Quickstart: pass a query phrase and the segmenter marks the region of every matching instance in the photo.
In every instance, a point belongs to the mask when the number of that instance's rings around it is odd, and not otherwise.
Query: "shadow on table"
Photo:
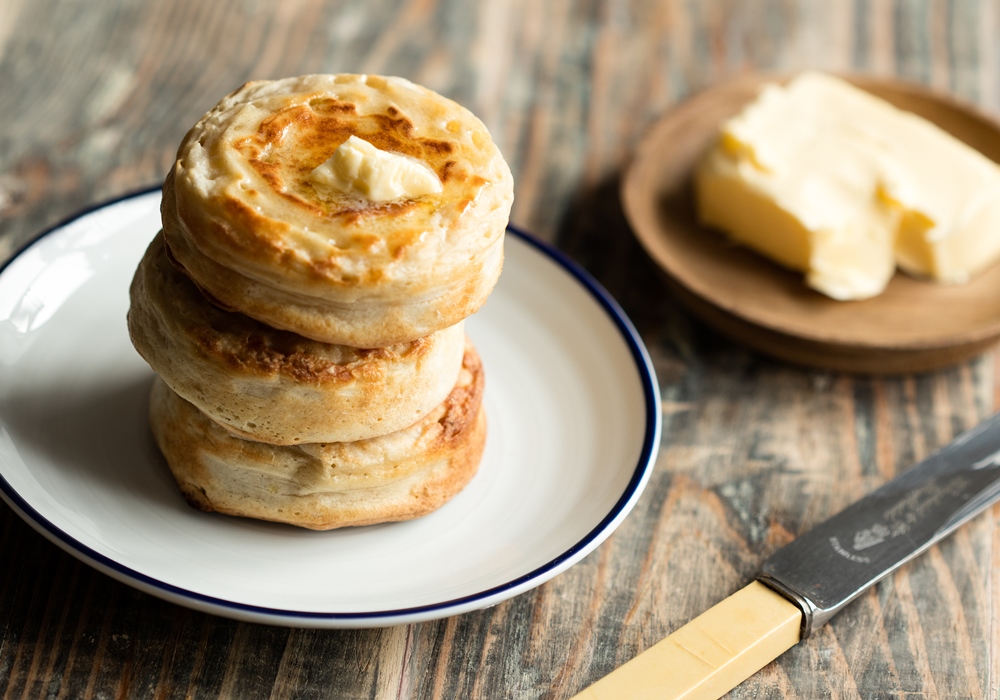
[[[556,245],[584,267],[612,294],[632,321],[651,353],[661,382],[669,382],[678,377],[685,365],[695,362],[705,350],[719,347],[730,348],[730,343],[692,318],[671,291],[664,278],[664,274],[643,249],[634,234],[625,215],[620,194],[621,176],[616,174],[597,185],[579,192],[559,228]]]

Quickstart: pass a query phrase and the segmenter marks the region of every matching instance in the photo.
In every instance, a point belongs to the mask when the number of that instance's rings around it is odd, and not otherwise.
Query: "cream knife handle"
[[[799,641],[803,613],[797,606],[759,582],[754,581],[575,696],[573,700],[715,700],[755,673]]]

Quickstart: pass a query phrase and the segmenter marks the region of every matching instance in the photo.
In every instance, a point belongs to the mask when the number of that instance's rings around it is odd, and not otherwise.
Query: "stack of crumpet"
[[[434,511],[466,485],[478,467],[486,437],[482,366],[462,323],[484,303],[502,271],[504,233],[513,197],[511,173],[484,125],[464,107],[403,79],[358,75],[312,75],[282,80],[251,82],[225,98],[186,135],[163,189],[162,230],[148,248],[133,279],[128,324],[133,344],[158,375],[151,392],[150,423],[156,440],[186,500],[199,509],[323,529],[409,519]]]

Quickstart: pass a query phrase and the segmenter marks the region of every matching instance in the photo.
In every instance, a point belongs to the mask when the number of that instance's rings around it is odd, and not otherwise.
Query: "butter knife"
[[[1000,498],[1000,412],[962,435],[933,455],[782,548],[765,561],[756,580],[575,696],[573,700],[695,700],[719,698],[830,620],[840,610],[886,576],[945,537]]]

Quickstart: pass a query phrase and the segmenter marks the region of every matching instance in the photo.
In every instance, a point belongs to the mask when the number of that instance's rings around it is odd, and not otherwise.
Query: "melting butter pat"
[[[784,86],[768,85],[753,104],[723,125],[719,140],[700,163],[695,178],[697,209],[702,223],[724,230],[733,240],[806,275],[807,284],[830,297],[843,300],[868,298],[880,294],[898,266],[911,274],[948,283],[962,282],[1000,257],[1000,167],[929,122],[897,108],[841,80],[818,73],[806,73]]]
[[[330,158],[311,172],[310,177],[313,183],[367,199],[373,203],[415,198],[424,195],[442,192],[442,182],[429,167],[410,157],[381,150],[364,140],[352,135],[340,145]]]

